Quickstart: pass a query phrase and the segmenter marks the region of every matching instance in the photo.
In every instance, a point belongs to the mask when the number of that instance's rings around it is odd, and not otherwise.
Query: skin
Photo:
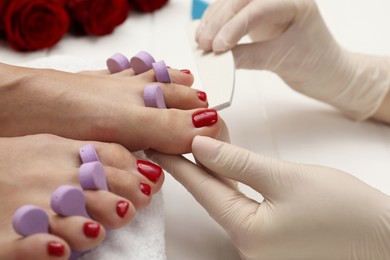
[[[84,223],[92,221],[81,217],[60,217],[50,210],[50,195],[58,186],[67,185],[79,186],[78,177],[78,172],[81,162],[78,153],[80,147],[91,142],[77,141],[46,134],[9,138],[0,138],[0,196],[1,200],[0,229],[0,259],[67,259],[71,249],[82,251],[91,249],[97,246],[105,237],[105,227],[110,229],[122,227],[133,219],[136,210],[144,208],[150,203],[152,195],[161,189],[164,178],[163,174],[155,183],[150,181],[137,171],[137,158],[121,145],[97,142],[93,142],[102,163],[105,169],[110,192],[102,191],[84,191],[87,203],[87,210],[93,221],[101,225],[99,236],[95,238],[87,238],[82,231]],[[30,204],[38,206],[46,210],[50,219],[50,234],[40,234],[22,238],[12,228],[12,215],[21,205]],[[58,242],[65,246],[65,254],[61,257],[50,257],[47,252],[48,242]],[[119,217],[116,212],[116,204],[122,200],[129,202],[129,210],[123,218]],[[151,188],[151,195],[147,196],[140,189],[140,183],[148,184]]]
[[[192,122],[192,114],[208,108],[207,100],[201,100],[196,89],[191,88],[194,79],[191,73],[172,69],[168,69],[174,83],[168,84],[157,83],[153,70],[137,75],[130,69],[111,75],[107,70],[70,73],[47,69],[34,69],[7,65],[0,62],[0,94],[2,98],[0,102],[0,192],[1,198],[0,231],[0,259],[67,259],[72,249],[79,251],[89,250],[97,246],[105,237],[105,228],[118,228],[125,225],[133,218],[136,211],[145,207],[150,203],[152,194],[160,190],[164,179],[163,175],[154,183],[137,171],[137,158],[129,152],[151,148],[168,153],[182,153],[189,152],[193,136],[197,135],[218,136],[222,127],[221,120],[210,126],[195,128]],[[100,191],[84,191],[89,215],[101,226],[99,236],[93,239],[86,238],[82,230],[84,223],[91,221],[80,217],[61,217],[54,214],[49,205],[51,193],[61,185],[78,185],[78,169],[81,163],[78,153],[80,147],[91,142],[89,140],[102,141],[93,143],[105,168],[110,192]],[[12,214],[21,206],[27,204],[38,206],[46,210],[50,218],[50,234],[40,234],[22,238],[12,229]],[[164,110],[145,107],[143,100],[143,87],[148,84],[159,84],[163,90],[166,104],[169,109]],[[49,242],[58,242],[66,248],[62,257],[49,257],[47,247]],[[129,202],[129,210],[123,219],[116,214],[116,205],[121,199]],[[149,196],[143,193],[140,188],[141,183],[149,185],[152,189]]]
[[[207,108],[208,103],[199,99],[197,90],[190,87],[194,80],[192,74],[187,74],[171,68],[169,72],[174,83],[168,84],[156,83],[153,70],[137,75],[130,69],[111,75],[104,71],[97,72],[69,73],[54,70],[40,69],[33,69],[0,64],[0,94],[1,98],[0,103],[0,136],[7,137],[20,136],[28,134],[49,133],[77,140],[93,140],[119,143],[131,151],[144,150],[150,148],[163,152],[177,154],[189,152],[193,137],[197,135],[204,135],[214,137],[218,135],[221,129],[221,120],[210,126],[195,128],[192,122],[192,114]],[[144,107],[143,98],[143,87],[148,84],[159,84],[162,88],[168,109],[157,109]]]

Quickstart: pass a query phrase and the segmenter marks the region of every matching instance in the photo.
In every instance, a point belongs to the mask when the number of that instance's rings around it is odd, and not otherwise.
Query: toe
[[[132,129],[133,133],[138,133],[130,136],[127,132],[119,133],[119,135],[127,139],[127,143],[137,148],[144,150],[151,148],[164,153],[175,154],[181,154],[191,152],[191,144],[194,137],[198,135],[213,137],[218,137],[222,129],[222,120],[220,120],[217,111],[210,109],[184,110],[172,109],[151,109],[145,109],[136,115],[138,118],[130,121],[143,121],[138,130],[138,125],[131,125],[131,122],[123,122],[125,125],[117,130],[121,131],[127,129]],[[144,145],[137,147],[136,144]]]
[[[53,235],[47,234],[38,234],[15,240],[4,245],[0,245],[0,259],[17,260],[21,259],[26,260],[33,260],[40,259],[44,260],[59,259],[68,259],[71,251],[69,245],[62,239]]]
[[[81,252],[87,251],[95,247],[100,244],[103,240],[106,234],[106,232],[103,226],[97,222],[93,220],[78,216],[68,217],[53,216],[50,223],[50,233],[58,236],[62,238],[67,241],[71,248],[76,251]]]
[[[100,190],[98,191],[85,191],[85,195],[87,203],[87,210],[91,217],[106,227],[110,229],[117,228],[121,227],[128,223],[134,218],[136,210],[133,204],[128,200],[124,198],[109,192]]]
[[[163,89],[165,102],[168,108],[186,109],[203,108],[208,108],[207,95],[205,92],[196,89],[184,87],[182,85],[172,84],[162,84],[161,87]]]

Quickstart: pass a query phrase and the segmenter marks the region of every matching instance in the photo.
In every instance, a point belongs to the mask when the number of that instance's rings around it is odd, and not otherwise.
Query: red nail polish
[[[50,242],[47,247],[48,253],[51,256],[55,256],[60,257],[64,255],[65,251],[65,246],[62,244],[58,242],[53,242],[55,241],[51,242]]]
[[[98,236],[100,232],[100,225],[94,222],[86,222],[84,225],[83,230],[85,235],[90,238],[94,238],[98,237]]]
[[[148,179],[153,182],[156,183],[160,177],[162,173],[162,168],[157,165],[147,161],[142,160],[138,160],[137,163],[137,170],[142,174]]]
[[[151,192],[151,188],[150,185],[143,183],[141,183],[140,186],[141,191],[142,191],[145,195],[150,196]]]
[[[126,214],[129,208],[129,203],[126,201],[121,200],[121,201],[118,202],[116,207],[116,211],[119,217],[124,218],[124,217]]]
[[[192,116],[193,125],[197,128],[208,126],[210,126],[214,124],[218,121],[218,115],[216,110],[214,109],[206,109],[208,110],[204,110],[194,113]]]
[[[189,75],[190,73],[191,75],[191,71],[187,69],[183,69],[179,71],[181,72]]]
[[[197,93],[198,97],[201,101],[206,101],[207,99],[207,94],[206,93],[202,91],[198,91]]]

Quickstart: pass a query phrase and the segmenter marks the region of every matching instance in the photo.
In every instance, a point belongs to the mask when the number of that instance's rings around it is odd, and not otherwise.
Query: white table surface
[[[265,155],[292,161],[324,165],[347,171],[384,192],[390,195],[390,127],[372,122],[355,122],[346,118],[332,108],[296,93],[291,90],[276,76],[268,72],[238,71],[236,75],[236,90],[232,107],[220,112],[230,130],[232,143]],[[188,48],[184,28],[190,20],[191,0],[171,0],[168,6],[152,15],[131,14],[127,21],[110,36],[102,37],[80,37],[66,36],[61,42],[51,49],[32,53],[16,53],[9,49],[4,42],[0,42],[0,62],[16,64],[54,55],[68,55],[91,59],[104,59],[116,52],[120,52],[131,55],[141,50],[147,50],[158,59],[163,59],[172,67],[189,69],[195,71]],[[168,259],[204,260],[211,259],[240,259],[223,230],[221,230],[180,184],[168,174],[163,189],[166,219],[166,250]],[[390,15],[390,1],[384,0],[317,0],[320,8],[330,29],[340,43],[351,50],[377,54],[390,54]],[[250,196],[261,199],[248,188],[242,187]]]

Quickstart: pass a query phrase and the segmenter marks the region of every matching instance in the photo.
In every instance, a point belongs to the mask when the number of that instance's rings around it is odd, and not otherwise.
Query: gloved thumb
[[[192,148],[195,158],[204,166],[220,176],[238,181],[251,187],[263,195],[263,197],[269,200],[273,198],[278,197],[288,190],[291,185],[291,181],[293,181],[299,168],[296,164],[286,162],[262,156],[236,146],[219,141],[208,137],[200,136],[196,136],[193,141]]]

